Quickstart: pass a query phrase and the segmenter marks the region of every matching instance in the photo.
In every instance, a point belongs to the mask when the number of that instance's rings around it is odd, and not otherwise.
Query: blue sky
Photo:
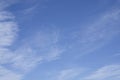
[[[0,80],[120,80],[120,5],[120,0],[0,0]]]

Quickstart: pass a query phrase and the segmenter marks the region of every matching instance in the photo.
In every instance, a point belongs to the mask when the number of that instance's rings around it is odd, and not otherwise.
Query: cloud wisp
[[[15,16],[10,12],[6,10],[5,9],[14,3],[15,3],[14,0],[10,1],[11,0],[5,0],[0,1],[0,80],[22,80],[23,76],[30,71],[36,66],[40,63],[42,62],[46,62],[57,59],[61,53],[61,51],[57,46],[57,37],[54,36],[58,36],[56,34],[42,33],[37,33],[37,36],[35,36],[36,34],[30,38],[32,38],[32,40],[25,41],[23,44],[13,51],[8,47],[12,47],[14,42],[18,36],[17,31],[18,33],[19,29],[17,23],[15,21]],[[8,3],[9,2],[11,3]]]
[[[0,67],[0,80],[21,80],[21,76],[23,75],[20,75],[11,71],[12,70],[9,70],[1,66]]]
[[[88,69],[77,67],[79,68],[74,67],[76,68],[69,68],[55,71],[54,73],[53,71],[51,75],[51,73],[48,75],[46,76],[50,79],[48,80],[119,80],[120,78],[120,65],[118,64],[114,64],[112,65],[108,65],[95,69],[91,71],[91,70],[87,68]]]
[[[107,65],[109,66],[105,66],[92,73],[92,74],[85,78],[85,80],[119,80],[120,78],[120,65]]]
[[[57,80],[70,80],[77,79],[78,75],[79,77],[80,75],[82,71],[83,70],[77,69],[65,69],[67,70],[62,70],[57,77]]]
[[[80,76],[81,76],[84,71],[84,69],[80,68],[75,68],[77,67],[73,68],[67,68],[59,70],[56,71],[56,70],[51,73],[48,75],[46,76],[50,79],[48,80],[75,80],[73,79],[78,80]]]
[[[18,27],[17,23],[13,21],[15,17],[13,14],[5,10],[5,8],[11,5],[13,3],[8,4],[10,3],[6,3],[7,0],[1,0],[0,3],[0,80],[21,80],[22,76],[22,75],[12,70],[11,70],[6,66],[4,65],[9,64],[11,63],[11,59],[14,58],[13,50],[12,52],[8,47],[12,46],[12,45],[15,40],[17,35]]]
[[[110,40],[114,38],[114,37],[119,35],[120,33],[120,27],[119,29],[120,23],[119,25],[120,17],[120,9],[119,8],[112,10],[105,13],[101,15],[102,16],[95,21],[86,27],[83,27],[80,32],[76,33],[79,35],[76,38],[78,44],[79,42],[80,48],[80,55],[88,54],[89,53],[93,52],[104,45],[110,42]]]

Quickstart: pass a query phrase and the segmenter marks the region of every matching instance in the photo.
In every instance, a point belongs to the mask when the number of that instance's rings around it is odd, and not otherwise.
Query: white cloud
[[[44,33],[38,33],[33,36],[32,36],[30,40],[28,39],[15,50],[14,51],[10,49],[9,50],[9,46],[13,47],[13,42],[16,40],[17,36],[18,26],[16,22],[15,21],[15,16],[11,13],[4,9],[11,5],[15,3],[15,1],[19,1],[17,0],[3,0],[1,1],[0,2],[0,67],[0,80],[21,80],[26,73],[30,71],[40,63],[42,62],[46,62],[54,60],[59,57],[59,56],[62,52],[57,45],[58,37],[57,39],[58,35],[55,33],[48,33],[42,32]],[[7,67],[5,66],[2,65],[7,65]],[[6,68],[9,67],[9,70]]]
[[[16,59],[20,56],[24,56],[23,57],[28,58],[22,54],[19,53],[19,54],[14,53],[14,51],[11,51],[8,47],[8,46],[12,46],[12,43],[15,41],[18,29],[18,26],[16,22],[14,22],[15,16],[11,13],[5,10],[5,8],[9,6],[14,3],[14,0],[10,1],[12,0],[4,0],[0,1],[0,80],[21,80],[23,75],[24,74],[19,74],[19,71],[15,71],[11,69],[18,69],[13,67],[15,66],[12,65],[12,63],[17,64],[18,60],[19,62],[22,61],[21,63],[22,66],[23,62],[22,64],[23,61],[24,63],[23,58],[21,59]],[[9,71],[6,66],[2,66],[4,65],[8,65],[9,69]],[[20,65],[19,67],[21,67]]]
[[[119,57],[120,56],[120,52],[119,52],[115,54],[114,53],[113,57]]]
[[[6,46],[10,46],[14,40],[16,35],[17,28],[17,24],[14,22],[10,21],[6,22],[8,21],[4,22],[0,22],[0,38],[1,36],[0,42],[0,46],[3,46],[1,47]]]
[[[18,29],[17,30],[17,26],[16,22],[12,21],[14,16],[13,17],[12,13],[10,13],[4,10],[0,11],[0,65],[3,64],[9,63],[11,59],[13,56],[12,51],[7,48],[9,46],[11,46],[15,39],[17,34],[16,33]],[[0,6],[2,6],[1,4]],[[9,18],[9,22],[8,20]],[[5,5],[5,2],[4,3]]]
[[[109,66],[105,66],[92,73],[92,74],[85,78],[85,80],[120,80],[120,65],[107,65]]]
[[[78,77],[78,75],[79,77],[82,71],[81,69],[66,69],[61,71],[60,71],[56,77],[56,80],[71,80],[79,78]]]
[[[62,54],[64,50],[61,49],[57,47],[52,47],[54,48],[51,48],[45,57],[44,57],[46,61],[50,61],[55,60],[60,58],[61,54],[61,52]]]
[[[17,3],[19,0],[0,0],[0,11],[4,10],[5,9],[13,4]]]
[[[12,44],[14,41],[16,37],[18,29],[17,27],[18,27],[16,23],[17,22],[11,21],[5,21],[5,20],[9,18],[6,17],[5,19],[3,16],[4,21],[3,22],[0,22],[0,38],[1,36],[0,41],[0,64],[9,64],[9,66],[18,70],[23,73],[29,72],[30,70],[40,63],[41,63],[41,61],[45,62],[49,61],[54,60],[58,57],[59,57],[60,53],[62,52],[59,48],[55,47],[57,42],[56,43],[57,39],[56,41],[57,37],[51,34],[49,34],[49,35],[45,33],[40,34],[36,34],[38,35],[34,37],[34,36],[31,37],[32,39],[28,41],[25,41],[25,45],[23,42],[23,45],[19,46],[19,48],[14,51],[9,50],[11,49],[5,48],[8,46],[12,46]],[[40,55],[43,54],[45,55]]]
[[[48,71],[48,73],[45,74],[49,80],[79,80],[79,77],[82,76],[83,71],[85,70],[83,68],[74,67],[74,68],[64,68],[64,69],[56,70],[56,69],[55,70],[52,70],[52,72],[51,71]],[[46,74],[47,74],[47,75]]]
[[[0,21],[9,20],[11,20],[15,18],[12,14],[12,13],[5,11],[0,11]]]
[[[2,66],[1,71],[1,73],[4,72],[4,68],[6,71],[9,71],[4,74],[4,76],[0,76],[0,80],[9,80],[7,79],[14,80],[19,80],[23,77],[18,75],[15,72],[22,73],[22,75],[23,75],[30,71],[40,63],[49,61],[54,60],[60,55],[61,51],[56,45],[57,45],[57,36],[56,34],[42,33],[38,33],[33,36],[32,36],[30,40],[29,39],[22,44],[14,51],[13,51],[6,47],[11,46],[12,46],[12,44],[15,40],[17,36],[18,26],[16,22],[14,22],[15,17],[12,13],[2,10],[0,13],[0,45],[0,65],[4,65],[4,64],[9,66],[10,70],[7,70],[8,69],[4,66]],[[14,71],[12,69],[18,70],[14,72]],[[40,55],[43,54],[45,55]]]
[[[14,56],[14,53],[13,55],[11,50],[10,52],[10,50],[6,48],[1,48],[0,46],[0,64],[6,64],[11,62],[11,60]]]
[[[5,68],[1,66],[0,67],[0,80],[21,80],[21,77],[22,75],[16,73]]]
[[[115,9],[110,11],[109,11],[101,15],[99,19],[98,17],[98,20],[95,21],[86,27],[82,27],[84,28],[82,29],[81,30],[78,34],[80,35],[77,36],[77,40],[79,40],[80,44],[79,43],[80,47],[80,53],[84,55],[85,54],[90,53],[106,44],[109,42],[111,42],[109,41],[115,37],[113,36],[119,35],[120,33],[120,27],[119,29],[120,23],[119,25],[120,17],[120,11],[119,9]]]
[[[57,40],[58,35],[56,33],[42,32],[41,31],[36,34],[33,34],[33,35],[25,39],[21,46],[19,46],[19,48],[14,52],[16,55],[12,60],[12,66],[16,68],[26,72],[27,71],[31,70],[33,68],[37,65],[42,63],[52,61],[58,59],[63,51],[62,48],[61,50],[57,44],[58,38]]]
[[[31,49],[31,48],[23,46],[20,47],[20,48],[15,51],[15,54],[13,59],[12,60],[12,64],[11,65],[15,68],[21,70],[23,72],[28,72],[32,69],[42,61],[42,57],[41,56],[37,56],[35,52],[34,51],[36,50]]]
[[[34,12],[35,12],[35,10],[37,7],[37,5],[35,5],[33,6],[23,10],[22,13],[26,15],[30,14]]]
[[[11,63],[11,59],[15,58],[14,57],[13,51],[12,51],[8,48],[6,47],[11,46],[15,39],[17,34],[16,33],[18,29],[17,30],[17,26],[16,22],[12,21],[14,18],[14,17],[11,13],[4,11],[0,11],[0,80],[21,80],[22,77],[21,76],[23,75],[19,74],[18,74],[12,70],[6,69],[8,68],[2,65],[6,64],[10,64]]]

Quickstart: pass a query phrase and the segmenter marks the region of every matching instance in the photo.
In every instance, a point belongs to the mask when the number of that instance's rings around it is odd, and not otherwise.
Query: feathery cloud
[[[31,63],[29,62],[32,61],[30,62],[34,61],[34,62],[37,60],[34,60],[31,58],[24,55],[25,54],[16,53],[8,48],[8,46],[12,46],[12,44],[15,40],[17,36],[18,26],[16,22],[13,20],[15,20],[15,16],[11,13],[5,10],[5,8],[6,8],[16,2],[14,0],[10,1],[12,0],[3,0],[1,1],[0,2],[0,80],[21,80],[23,75],[24,74],[20,74],[19,71],[15,71],[12,69],[16,69],[21,68],[18,70],[22,69],[23,71],[23,67],[21,66],[17,66],[19,68],[15,68],[14,65],[16,66],[19,63],[21,65],[28,65],[27,62]],[[4,65],[8,65],[9,66],[9,70],[6,66]],[[25,64],[23,63],[24,61],[22,60],[25,60],[26,63]]]
[[[11,63],[11,59],[15,58],[14,57],[13,51],[12,51],[8,48],[6,47],[11,46],[12,46],[12,44],[14,41],[16,37],[18,29],[18,27],[17,23],[13,21],[14,19],[14,15],[13,17],[12,13],[8,12],[9,11],[3,10],[9,5],[11,4],[5,2],[8,0],[3,0],[1,1],[0,2],[0,80],[21,80],[22,76],[22,75],[17,73],[12,70],[7,69],[7,67],[2,65],[6,64],[10,64]]]
[[[1,66],[0,67],[0,80],[21,80],[21,77],[22,75],[15,73]]]
[[[1,36],[0,42],[0,46],[3,46],[1,47],[6,46],[10,46],[14,40],[14,39],[16,35],[17,28],[17,24],[15,22],[9,21],[5,21],[7,22],[0,22],[0,38]]]
[[[80,68],[76,67],[78,68],[74,67],[76,68],[68,68],[57,70],[54,71],[54,69],[51,75],[51,71],[49,75],[47,75],[49,79],[50,80],[78,80],[81,75],[84,71],[84,69]]]
[[[11,68],[9,71],[11,75],[10,75],[11,77],[8,79],[14,80],[13,78],[18,76],[17,75],[16,72],[21,73],[23,75],[19,77],[22,78],[22,76],[32,70],[35,67],[40,63],[42,62],[46,62],[54,60],[59,56],[62,51],[57,47],[57,36],[55,32],[55,34],[43,33],[38,33],[31,37],[31,40],[28,40],[26,41],[20,46],[16,49],[14,51],[9,49],[8,46],[12,46],[12,44],[15,40],[17,36],[18,26],[16,22],[14,22],[15,20],[15,16],[11,13],[5,10],[4,11],[5,7],[3,7],[2,11],[0,11],[0,43],[0,64],[4,69],[8,70],[6,66],[2,66],[4,64],[9,66],[9,68]],[[0,76],[1,80],[8,80],[4,76]],[[17,70],[15,73],[13,69]],[[7,2],[6,5],[8,5]],[[13,77],[12,75],[13,75],[15,76]],[[9,5],[11,5],[10,3]],[[17,78],[15,79],[17,80]],[[41,55],[42,54],[44,55]]]
[[[4,10],[10,6],[18,2],[20,0],[0,0],[0,11]]]
[[[12,14],[12,13],[5,11],[0,11],[0,21],[9,20],[11,20],[15,18]]]
[[[84,55],[85,54],[90,53],[106,44],[109,42],[110,42],[111,39],[113,39],[113,37],[119,35],[120,33],[120,27],[119,29],[120,23],[119,25],[120,17],[120,12],[119,8],[112,10],[107,12],[107,13],[102,14],[100,18],[97,18],[99,19],[95,21],[88,26],[87,27],[83,27],[82,31],[80,32],[78,32],[77,40],[79,40],[80,48],[80,53]]]
[[[67,70],[62,70],[57,77],[57,80],[68,80],[77,79],[78,76],[80,76],[80,74],[82,71],[83,70],[75,69],[65,69]]]
[[[85,78],[85,80],[119,80],[120,78],[120,65],[107,65],[109,66],[105,66],[92,73],[91,75]]]

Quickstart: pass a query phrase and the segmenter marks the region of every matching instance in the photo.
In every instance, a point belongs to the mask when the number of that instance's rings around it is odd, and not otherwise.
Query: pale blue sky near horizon
[[[120,0],[0,0],[0,80],[120,80]]]

